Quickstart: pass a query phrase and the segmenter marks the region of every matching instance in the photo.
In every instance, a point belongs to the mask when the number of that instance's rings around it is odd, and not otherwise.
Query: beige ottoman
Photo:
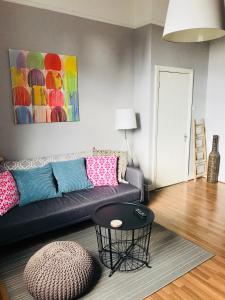
[[[69,241],[59,241],[48,244],[35,253],[29,260],[24,271],[24,280],[30,294],[37,300],[70,300],[79,297],[87,291],[93,278],[94,266],[92,258],[85,249],[81,247],[78,243]]]

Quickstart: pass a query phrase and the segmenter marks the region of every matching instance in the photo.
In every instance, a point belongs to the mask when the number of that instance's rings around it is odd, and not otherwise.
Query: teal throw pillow
[[[19,206],[23,206],[33,202],[50,198],[59,197],[63,195],[57,192],[55,179],[53,175],[52,168],[50,164],[40,168],[36,168],[25,170],[16,170],[12,171],[13,176],[16,181],[18,189],[20,195]]]
[[[80,158],[80,159],[58,162],[51,163],[53,170],[53,172],[58,184],[58,189],[59,191],[64,193],[69,192],[80,190],[93,188],[93,184],[89,181],[87,177],[84,158]]]

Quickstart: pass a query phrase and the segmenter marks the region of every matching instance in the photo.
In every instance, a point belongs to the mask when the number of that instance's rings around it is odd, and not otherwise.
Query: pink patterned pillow
[[[86,158],[86,162],[87,174],[89,179],[94,185],[95,186],[105,186],[107,185],[114,186],[118,185],[117,178],[117,156],[113,155],[111,156],[91,156]]]
[[[0,174],[0,216],[4,215],[8,211],[19,203],[19,196],[16,184],[14,179],[12,175],[9,171],[5,171],[1,173]]]

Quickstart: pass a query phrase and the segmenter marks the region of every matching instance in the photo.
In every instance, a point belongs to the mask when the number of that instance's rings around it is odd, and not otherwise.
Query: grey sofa
[[[26,206],[21,207],[17,206],[0,218],[0,246],[6,245],[15,242],[37,235],[90,219],[92,213],[96,207],[104,203],[116,201],[117,202],[121,201],[126,202],[144,202],[144,183],[143,174],[139,168],[127,167],[126,179],[130,184],[124,184],[122,183],[115,187],[108,186],[100,187],[96,187],[90,190],[79,191],[63,194],[63,197],[44,200],[32,203]]]

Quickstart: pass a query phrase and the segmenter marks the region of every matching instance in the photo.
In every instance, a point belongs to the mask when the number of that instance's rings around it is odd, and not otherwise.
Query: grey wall
[[[93,146],[119,148],[122,141],[122,135],[114,129],[114,113],[116,107],[130,107],[133,102],[133,82],[134,78],[133,57],[133,30],[121,27],[88,20],[72,16],[35,8],[7,3],[0,1],[0,68],[1,72],[0,89],[0,154],[10,159],[18,159],[52,154],[65,153],[89,149]],[[79,92],[80,96],[80,122],[74,123],[19,125],[14,125],[13,119],[8,52],[9,48],[78,55]]]
[[[206,96],[207,77],[208,65],[209,45],[205,43],[182,44],[170,43],[162,40],[163,27],[154,25],[148,25],[136,31],[136,38],[139,42],[138,51],[135,51],[135,56],[136,66],[135,71],[138,72],[134,75],[137,77],[141,76],[145,78],[145,82],[144,91],[142,87],[143,82],[136,83],[136,90],[140,93],[135,93],[134,104],[135,102],[136,109],[145,110],[144,116],[141,123],[142,130],[147,134],[138,137],[138,144],[141,145],[144,143],[149,147],[142,147],[143,155],[139,156],[140,164],[145,170],[145,177],[151,181],[152,175],[152,170],[153,124],[153,116],[154,82],[155,66],[160,65],[165,66],[189,68],[194,70],[194,80],[193,103],[194,107],[193,116],[196,118],[201,118],[205,116]],[[141,103],[139,103],[139,95],[145,98],[145,106]],[[150,65],[150,75],[146,68],[145,63]],[[148,48],[147,43],[150,43],[150,51]],[[150,37],[146,41],[146,36]],[[140,60],[142,56],[144,60]],[[148,160],[146,160],[146,156],[148,156]],[[192,162],[189,163],[192,167]],[[140,67],[142,63],[143,68]],[[143,36],[143,30],[145,33]]]
[[[209,63],[208,74],[207,97],[206,122],[208,154],[211,150],[212,142],[212,135],[217,133],[220,137],[220,145],[219,149],[221,157],[220,169],[219,180],[225,183],[225,37],[216,41],[210,43]]]
[[[193,68],[195,72],[194,97],[194,115],[199,118],[205,115],[205,99],[208,59],[208,44],[172,44],[161,40],[162,28],[154,25],[148,25],[135,30],[80,18],[72,16],[35,8],[3,2],[0,0],[0,68],[2,76],[0,83],[0,154],[10,159],[17,159],[86,150],[94,146],[105,148],[121,148],[123,135],[115,130],[114,121],[115,109],[119,107],[129,107],[133,105],[140,118],[140,128],[134,132],[133,139],[135,159],[140,165],[144,172],[147,182],[151,181],[152,151],[153,108],[154,78],[154,69],[157,64],[167,66]],[[76,123],[63,123],[23,125],[15,126],[13,120],[13,115],[8,54],[8,48],[78,55],[78,67],[81,121]]]
[[[145,26],[135,30],[134,45],[134,107],[139,117],[139,121],[138,128],[134,133],[134,148],[135,160],[141,167],[144,172],[146,178],[149,178],[150,152],[150,142],[151,138],[150,133],[150,124],[151,118],[150,118],[151,92],[151,31],[149,26]]]

